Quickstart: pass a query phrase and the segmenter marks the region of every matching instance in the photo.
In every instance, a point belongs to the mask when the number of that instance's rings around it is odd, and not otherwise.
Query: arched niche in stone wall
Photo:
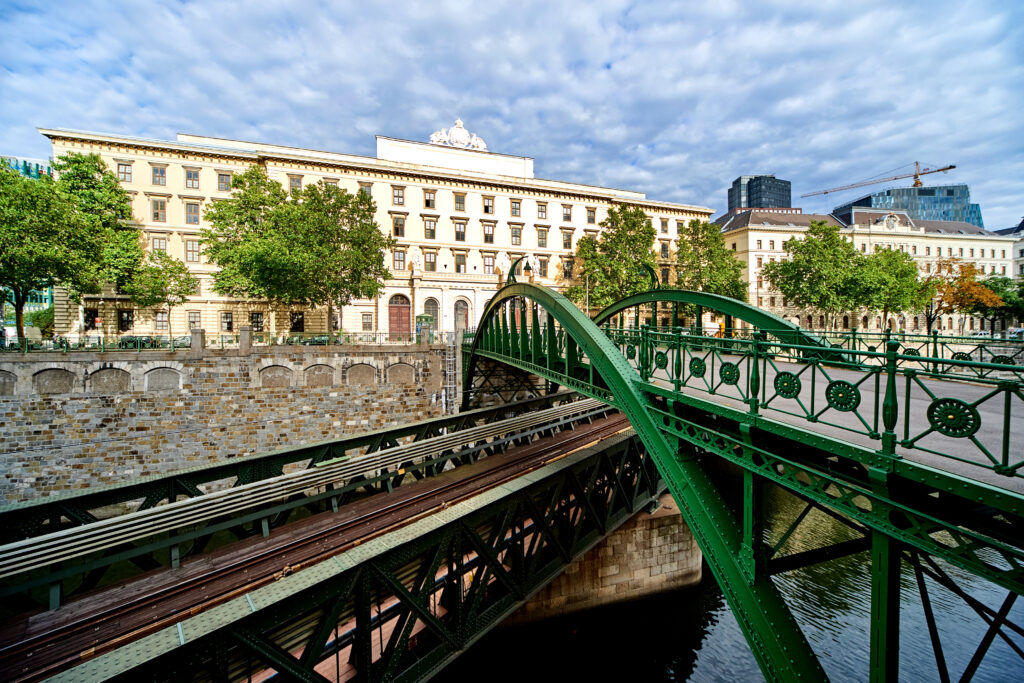
[[[0,396],[5,396],[14,395],[17,379],[16,375],[10,372],[4,371],[0,371]]]
[[[261,387],[268,388],[279,388],[290,387],[292,382],[292,370],[284,366],[275,365],[265,367],[260,370],[260,377]]]
[[[351,385],[373,385],[377,384],[376,369],[368,364],[357,364],[348,368],[346,374],[346,384]]]
[[[321,386],[332,386],[334,383],[334,367],[323,364],[316,364],[305,369],[305,385],[310,387]]]
[[[56,368],[49,368],[36,373],[33,377],[33,382],[36,392],[40,394],[54,394],[71,393],[75,385],[75,375],[67,370]]]
[[[114,368],[104,368],[94,372],[88,376],[87,385],[89,393],[104,394],[112,394],[123,393],[131,391],[131,378],[130,373],[122,369]]]
[[[386,370],[386,382],[390,384],[415,384],[415,368],[411,365],[404,363],[397,363],[389,366]]]
[[[145,391],[158,391],[179,390],[181,387],[181,375],[176,369],[165,367],[153,369],[146,373],[145,378]]]

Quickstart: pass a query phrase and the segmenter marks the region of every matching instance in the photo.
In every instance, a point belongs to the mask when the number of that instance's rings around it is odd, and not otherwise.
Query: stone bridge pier
[[[563,573],[539,592],[504,623],[524,623],[642,597],[698,584],[702,575],[702,555],[672,496],[666,492],[659,501],[659,508],[652,513],[641,512],[620,527],[603,541],[567,567]]]

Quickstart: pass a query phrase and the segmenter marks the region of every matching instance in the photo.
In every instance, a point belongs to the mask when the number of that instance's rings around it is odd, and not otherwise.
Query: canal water
[[[436,680],[522,681],[529,683],[548,681],[712,682],[764,680],[737,623],[705,565],[705,580],[699,586],[535,623],[494,629],[445,670]],[[832,682],[864,681],[868,679],[870,578],[869,553],[865,552],[774,577]],[[958,596],[926,579],[951,680],[958,680],[988,628],[985,622]],[[940,681],[913,570],[904,561],[902,578],[900,673],[901,681]],[[998,682],[1024,682],[1024,660],[997,636],[973,681]],[[838,534],[853,539],[853,531],[818,510],[812,511],[783,549],[784,554],[817,547]],[[768,536],[776,540],[803,509],[802,502],[776,488],[768,498]],[[943,563],[943,569],[975,598],[998,611],[1007,592]],[[1017,601],[1009,615],[1019,625],[1024,619],[1024,600]],[[1018,648],[1024,649],[1024,637],[1011,634]]]

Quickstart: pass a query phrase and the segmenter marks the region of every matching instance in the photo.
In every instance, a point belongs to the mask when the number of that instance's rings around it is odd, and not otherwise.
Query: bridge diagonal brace
[[[306,683],[330,683],[327,679],[311,668],[305,668],[292,656],[274,644],[248,629],[242,628],[230,629],[229,634],[242,646],[251,651],[273,667],[280,674],[289,679]]]

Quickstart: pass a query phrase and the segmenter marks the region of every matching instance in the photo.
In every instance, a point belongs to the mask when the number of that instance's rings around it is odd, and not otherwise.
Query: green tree
[[[55,184],[47,177],[36,180],[24,178],[4,167],[0,172],[0,287],[10,292],[14,305],[18,339],[24,341],[24,307],[32,290],[44,289],[59,283],[77,290],[90,290],[98,286],[95,264],[101,261],[104,245],[102,232],[89,229],[79,212],[57,192]]]
[[[805,237],[788,239],[783,246],[790,258],[768,263],[763,269],[763,276],[788,300],[796,306],[818,310],[827,315],[832,327],[839,312],[855,310],[859,305],[862,291],[860,263],[863,257],[850,241],[843,237],[838,226],[831,226],[823,221],[811,221]]]
[[[574,272],[566,293],[567,297],[581,307],[589,296],[590,308],[602,308],[618,300],[650,289],[650,276],[646,268],[655,269],[657,259],[652,249],[656,233],[655,229],[641,208],[621,206],[611,208],[606,219],[599,224],[602,229],[599,239],[585,237],[578,242],[574,260]]]
[[[168,335],[173,336],[171,332],[171,309],[184,303],[195,290],[199,280],[191,274],[184,263],[162,251],[154,251],[149,253],[143,265],[137,268],[130,282],[125,285],[125,290],[135,304],[141,308],[167,307],[168,316]]]
[[[40,330],[42,338],[50,338],[54,333],[54,309],[52,305],[44,309],[37,310],[32,312],[28,315],[29,322]]]
[[[881,311],[883,321],[888,321],[890,312],[916,312],[922,310],[933,296],[933,289],[918,279],[918,267],[913,258],[905,252],[893,249],[882,249],[865,257],[860,260],[858,277],[860,290],[859,301],[870,311]]]
[[[133,220],[130,197],[116,177],[107,167],[99,155],[68,153],[56,159],[53,166],[58,175],[56,183],[57,191],[75,206],[84,224],[83,229],[91,235],[101,235],[103,246],[101,257],[91,264],[92,275],[87,286],[75,286],[74,282],[68,288],[76,300],[81,294],[98,292],[103,282],[122,287],[130,281],[135,271],[142,263],[144,255],[140,230]]]
[[[747,286],[742,277],[743,266],[727,247],[719,226],[694,219],[687,226],[679,234],[676,269],[677,277],[677,287],[681,289],[701,291],[722,295],[745,301],[747,297]]]
[[[374,219],[375,205],[366,193],[351,194],[335,186],[321,183],[288,193],[258,165],[232,179],[232,199],[214,204],[205,215],[211,226],[202,232],[207,257],[222,269],[214,275],[214,289],[221,294],[262,298],[279,303],[324,306],[331,321],[333,307],[345,305],[355,298],[369,298],[377,295],[390,275],[385,264],[384,250],[394,247],[395,241],[383,233]]]
[[[989,321],[989,330],[994,330],[996,319],[1002,319],[1004,331],[1007,327],[1007,318],[1012,319],[1018,315],[1024,303],[1021,297],[1021,283],[1015,283],[1013,279],[1005,276],[991,276],[983,280],[979,284],[992,292],[1000,301],[999,305],[992,305],[993,300],[987,297],[985,302],[978,302],[973,312]]]

